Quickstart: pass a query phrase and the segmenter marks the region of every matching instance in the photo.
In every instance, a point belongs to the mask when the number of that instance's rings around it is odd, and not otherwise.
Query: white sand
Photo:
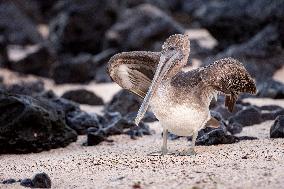
[[[70,144],[67,148],[56,149],[35,154],[15,155],[0,155],[0,181],[11,178],[17,179],[30,178],[36,173],[41,172],[46,172],[51,178],[53,188],[132,188],[134,184],[141,183],[141,188],[238,188],[284,188],[284,139],[269,139],[269,129],[274,121],[268,121],[261,124],[248,127],[245,127],[240,135],[255,136],[259,138],[258,140],[248,141],[243,141],[234,144],[210,146],[198,146],[196,149],[198,155],[191,157],[186,157],[170,155],[162,156],[147,156],[148,153],[158,150],[161,145],[161,129],[158,123],[154,123],[150,125],[155,132],[155,134],[134,140],[125,135],[110,137],[115,141],[112,143],[105,142],[97,146],[87,147],[82,146],[83,141],[86,140],[85,136],[79,138],[78,142]],[[115,92],[120,89],[114,84],[102,85],[98,86],[94,84],[88,86],[89,89],[104,97],[107,102]],[[189,144],[184,139],[169,141],[169,151],[175,151],[185,149]],[[284,100],[258,99],[250,99],[250,101],[256,104],[277,104],[284,107]],[[79,86],[63,85],[65,86],[55,87],[56,93],[61,95],[64,90],[77,87]],[[0,184],[0,188],[21,188],[19,183],[9,185],[4,185]],[[86,106],[82,107],[89,111],[98,111],[102,108]],[[48,88],[54,88],[53,83],[47,80]],[[14,81],[12,76],[10,82]]]

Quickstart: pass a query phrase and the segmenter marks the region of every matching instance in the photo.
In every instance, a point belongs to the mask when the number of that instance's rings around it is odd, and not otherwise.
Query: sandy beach
[[[274,1],[256,0],[252,1],[234,0],[171,1],[149,0],[132,1],[126,0],[51,0],[47,1],[25,0],[0,1],[0,189],[13,189],[37,186],[50,188],[60,189],[284,189],[284,149],[283,126],[276,127],[283,123],[284,101],[284,1]],[[195,133],[207,119],[209,113],[207,108],[212,97],[217,91],[227,96],[210,104],[212,117],[219,121],[221,129],[210,130],[206,128],[199,133],[197,143],[217,145],[194,147],[198,155],[182,156],[176,154],[188,148],[191,143],[185,136],[167,141],[169,154],[162,156],[148,155],[161,149],[162,143],[162,128],[149,107],[140,124],[141,128],[135,128],[134,120],[141,101],[135,96],[128,94],[127,89],[149,100],[154,112],[165,125],[165,129],[180,135]],[[243,92],[256,93],[257,97],[245,96],[241,96]],[[270,129],[274,125],[271,136],[283,138],[270,138]],[[211,121],[209,125],[216,126],[216,121]],[[34,179],[36,174],[41,179]],[[192,71],[187,74],[181,71]],[[120,85],[127,90],[122,91]],[[238,94],[241,99],[237,101]]]
[[[237,136],[253,136],[259,138],[256,140],[239,141],[239,143],[213,146],[198,146],[196,149],[198,155],[189,157],[171,155],[161,156],[149,156],[148,154],[159,149],[162,143],[161,132],[161,128],[158,122],[150,124],[153,134],[149,136],[144,136],[135,140],[125,135],[114,136],[110,137],[114,142],[104,142],[100,145],[88,147],[81,146],[86,139],[86,136],[79,137],[78,141],[64,148],[56,149],[34,154],[12,155],[0,155],[0,181],[11,178],[18,179],[29,178],[39,172],[44,172],[48,174],[52,181],[52,188],[156,188],[274,188],[282,188],[284,184],[284,139],[269,139],[269,130],[274,121],[267,121],[260,124],[247,127],[244,127],[243,131]],[[102,85],[90,84],[87,89],[94,90],[98,95],[109,94],[104,96],[104,100],[108,101],[111,97],[120,88],[115,84],[104,84]],[[183,138],[169,142],[169,148],[170,152],[179,151],[186,148],[190,143]],[[276,104],[284,107],[284,100],[260,99],[248,99],[245,100],[257,105]],[[56,93],[61,94],[65,90],[72,88],[76,88],[76,85],[67,85],[56,88],[51,82],[49,87],[53,88]],[[101,107],[83,106],[86,111],[100,113]],[[0,188],[21,188],[19,183],[8,185],[0,185]]]

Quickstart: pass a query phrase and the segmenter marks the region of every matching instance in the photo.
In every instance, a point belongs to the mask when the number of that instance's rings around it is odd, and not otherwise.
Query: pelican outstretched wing
[[[123,88],[127,89],[136,94],[142,98],[144,98],[150,86],[155,73],[155,71],[159,62],[160,56],[160,52],[138,51],[134,51],[132,52],[125,52],[114,55],[109,61],[108,66],[108,70],[109,74],[113,81],[114,81]]]
[[[238,61],[232,58],[225,58],[217,61],[207,66],[200,69],[202,80],[206,86],[207,85],[212,86],[215,90],[223,92],[226,96],[225,101],[225,106],[228,107],[229,111],[233,112],[234,105],[240,93],[247,93],[256,94],[256,86],[254,81],[243,65]]]

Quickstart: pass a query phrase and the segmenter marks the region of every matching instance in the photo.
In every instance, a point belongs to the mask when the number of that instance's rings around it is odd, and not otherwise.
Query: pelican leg
[[[199,131],[195,131],[192,136],[192,141],[191,145],[188,150],[183,151],[177,154],[177,155],[186,156],[192,156],[196,155],[196,153],[194,149],[195,147],[195,143],[197,138],[198,132]]]
[[[161,151],[155,152],[153,152],[147,155],[151,156],[155,156],[166,155],[168,152],[167,147],[167,143],[168,131],[167,129],[163,129],[163,142],[162,146]]]
[[[167,148],[167,144],[168,130],[167,129],[163,129],[163,141],[162,150],[161,148],[162,155],[166,155],[168,151]]]

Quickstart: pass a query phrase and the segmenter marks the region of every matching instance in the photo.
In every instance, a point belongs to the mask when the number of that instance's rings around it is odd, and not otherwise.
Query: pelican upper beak
[[[183,54],[181,50],[170,50],[163,52],[160,58],[159,64],[158,65],[153,79],[148,91],[138,112],[137,116],[135,120],[135,124],[138,126],[140,122],[147,110],[151,99],[153,95],[156,91],[158,87],[161,83],[162,81],[168,73],[170,69],[174,66],[175,62],[182,59],[183,58]]]

